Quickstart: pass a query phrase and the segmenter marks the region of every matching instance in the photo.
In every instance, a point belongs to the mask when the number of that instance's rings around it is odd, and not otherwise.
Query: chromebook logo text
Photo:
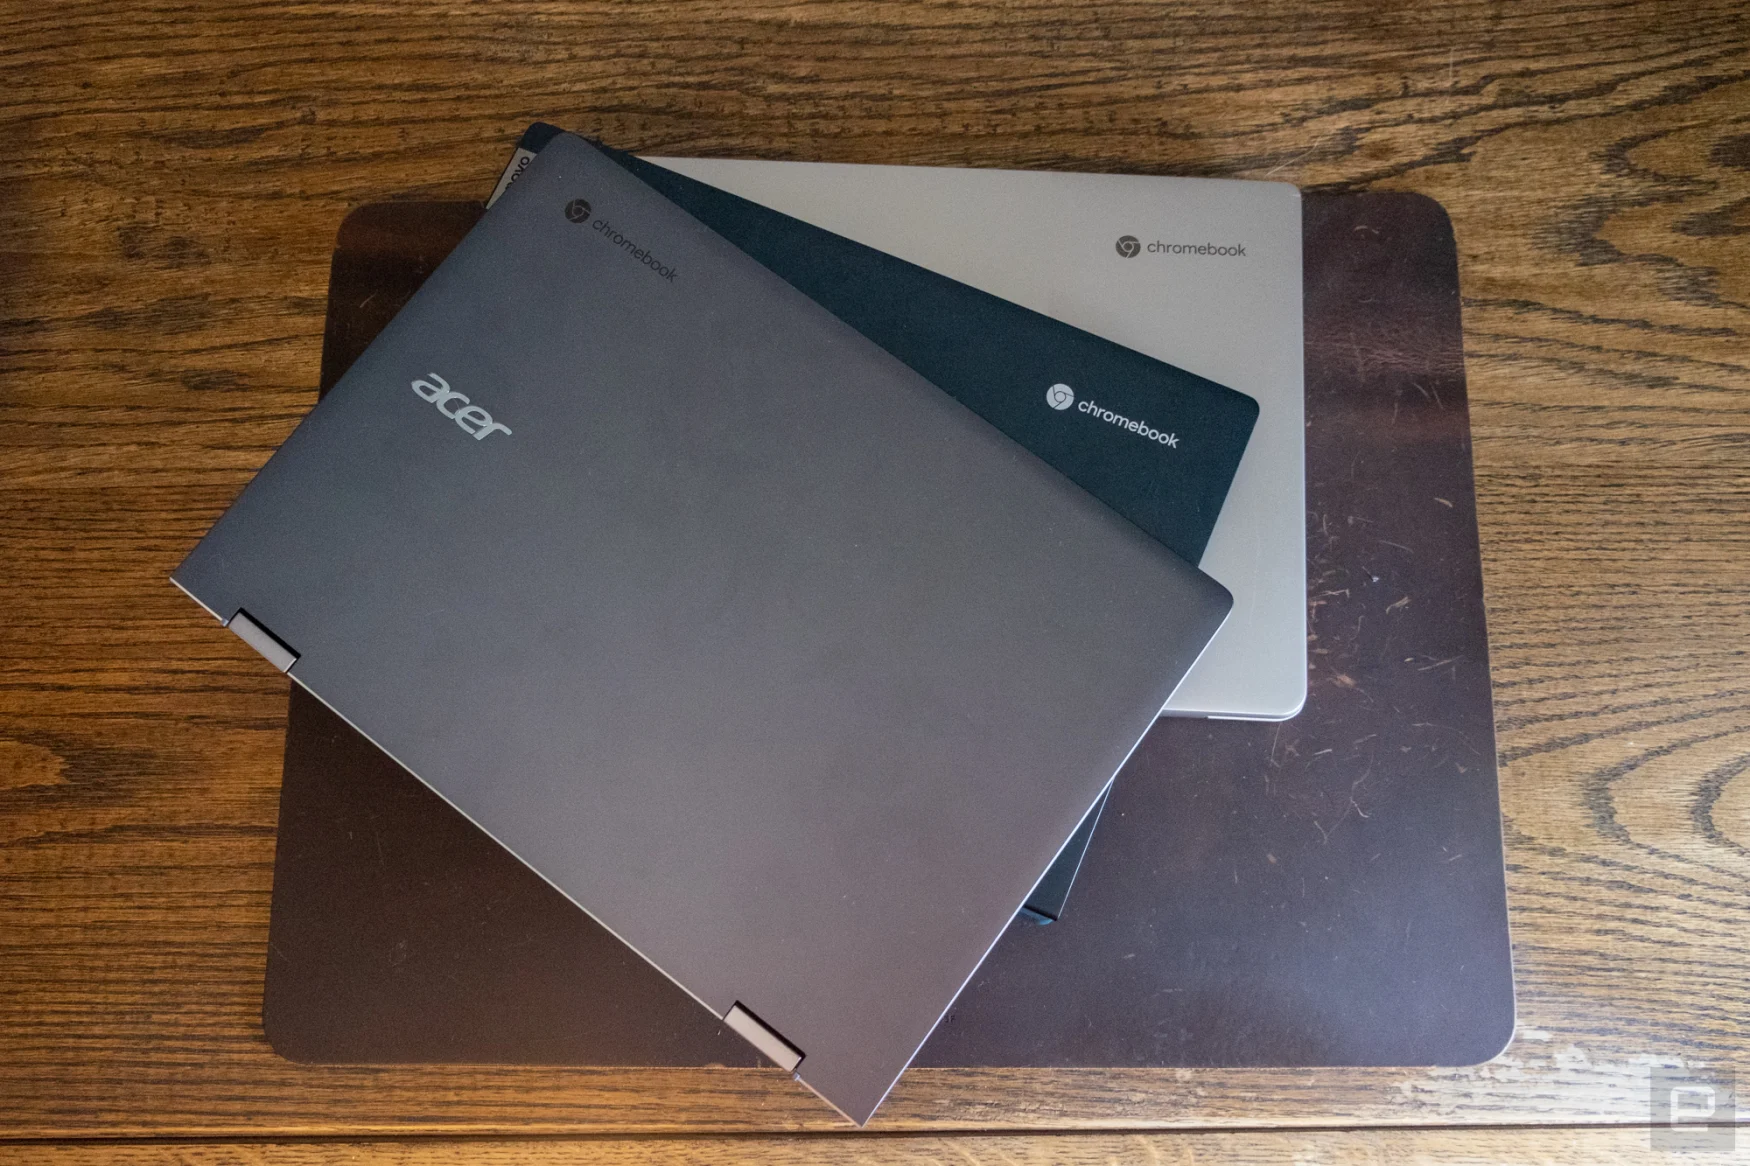
[[[1179,448],[1178,434],[1157,429],[1144,420],[1131,418],[1099,405],[1096,401],[1089,399],[1078,402],[1070,385],[1059,383],[1049,387],[1046,393],[1047,404],[1056,411],[1074,410],[1102,422],[1114,425],[1126,431],[1170,448]]]
[[[676,280],[677,268],[661,261],[648,250],[615,228],[611,222],[604,217],[592,218],[593,206],[584,198],[574,198],[565,204],[563,211],[566,218],[573,223],[587,226],[601,235],[613,245],[626,253],[666,281],[672,282]]]

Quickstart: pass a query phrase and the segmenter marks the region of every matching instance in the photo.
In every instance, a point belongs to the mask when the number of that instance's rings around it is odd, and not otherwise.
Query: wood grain
[[[300,1142],[30,1145],[14,1148],[9,1160],[17,1166],[326,1166],[423,1166],[590,1163],[594,1166],[696,1166],[703,1163],[760,1162],[783,1166],[892,1166],[902,1163],[953,1163],[957,1166],[1196,1166],[1213,1161],[1236,1166],[1461,1166],[1633,1166],[1674,1161],[1669,1152],[1651,1147],[1647,1128],[1604,1127],[1588,1129],[1490,1130],[1401,1130],[1001,1136],[877,1135],[760,1139],[717,1137],[682,1139],[524,1139],[505,1141],[422,1139],[370,1142]],[[1713,1161],[1735,1160],[1726,1150],[1712,1157]]]
[[[1517,1125],[1646,1121],[1648,1066],[1680,1065],[1702,1075],[1748,1063],[1750,865],[1750,25],[1739,3],[1164,4],[572,3],[2,3],[0,10],[0,730],[0,1135],[265,1137],[831,1129],[830,1111],[776,1072],[298,1067],[271,1054],[258,1023],[284,705],[284,682],[171,588],[164,577],[314,401],[328,249],[347,208],[387,197],[481,197],[520,128],[538,116],[640,151],[1270,177],[1320,189],[1419,189],[1449,207],[1459,239],[1521,999],[1519,1039],[1483,1068],[1403,1071],[914,1071],[876,1120],[880,1130]],[[1158,1143],[1238,1162],[1315,1142],[1257,1140]],[[1382,1132],[1330,1141],[1336,1161],[1371,1161]],[[1425,1161],[1455,1160],[1457,1143],[1404,1136]],[[972,1154],[1047,1157],[1057,1140]],[[1566,1134],[1548,1133],[1537,1152],[1562,1162]]]

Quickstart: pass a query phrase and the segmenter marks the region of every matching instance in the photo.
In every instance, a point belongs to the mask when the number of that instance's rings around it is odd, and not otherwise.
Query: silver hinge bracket
[[[288,672],[299,658],[298,654],[271,632],[240,608],[225,625],[282,673]]]
[[[805,1055],[778,1033],[756,1017],[738,1002],[729,1011],[724,1018],[725,1024],[752,1044],[760,1052],[787,1072],[794,1072]]]

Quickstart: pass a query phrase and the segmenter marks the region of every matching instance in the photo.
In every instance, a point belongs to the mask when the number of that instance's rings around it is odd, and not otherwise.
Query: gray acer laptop
[[[1224,619],[1232,601],[1217,585],[576,137],[550,145],[292,435],[174,574],[176,584],[767,1055],[859,1123],[869,1117]]]

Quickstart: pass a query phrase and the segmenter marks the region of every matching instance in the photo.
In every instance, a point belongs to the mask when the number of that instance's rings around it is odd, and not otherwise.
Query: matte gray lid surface
[[[856,1121],[866,1121],[1221,622],[1230,600],[1216,585],[576,138],[547,149],[289,439],[176,572],[175,581],[223,620],[239,612],[292,656],[291,675],[715,1013],[745,1013],[798,1057],[797,1076]]]

